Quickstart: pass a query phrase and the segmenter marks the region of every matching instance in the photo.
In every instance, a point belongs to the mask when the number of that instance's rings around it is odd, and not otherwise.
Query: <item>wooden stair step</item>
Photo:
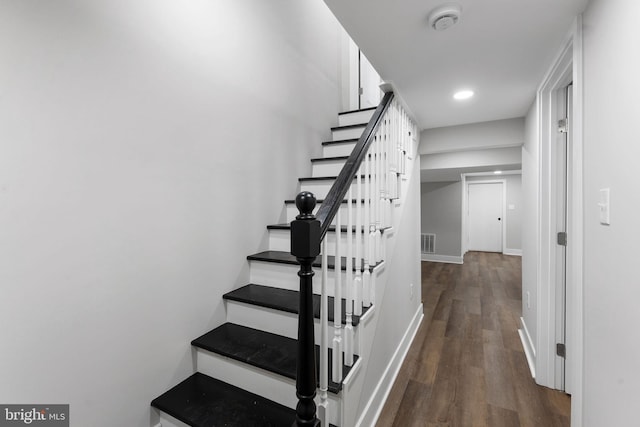
[[[150,405],[193,427],[251,426],[260,427],[272,427],[291,426],[295,418],[295,411],[291,409],[260,396],[210,377],[201,373],[195,373],[190,377],[152,401]]]
[[[284,289],[255,284],[249,284],[228,293],[222,297],[226,300],[235,301],[286,312],[295,314],[299,314],[299,292],[291,290]],[[314,317],[320,319],[320,295],[313,294],[313,305]],[[334,297],[328,297],[328,317],[330,322],[334,322]],[[346,324],[346,316],[345,312],[346,300],[342,298],[342,324]],[[360,316],[353,315],[352,322],[352,326],[358,326],[360,320]],[[363,307],[362,313],[365,314],[369,307]]]
[[[226,323],[192,341],[193,346],[257,367],[294,380],[296,379],[297,340],[251,328],[231,323]],[[328,390],[336,395],[342,388],[342,384],[335,383],[329,380]],[[329,379],[332,374],[332,352],[329,348]],[[319,346],[316,346],[316,369],[319,369]],[[344,379],[352,368],[344,365],[343,370]]]

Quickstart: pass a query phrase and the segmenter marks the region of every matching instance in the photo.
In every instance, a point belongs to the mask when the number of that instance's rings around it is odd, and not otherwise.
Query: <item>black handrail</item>
[[[380,123],[394,96],[392,92],[387,92],[374,113],[320,208],[316,216],[312,215],[316,204],[316,197],[311,192],[301,192],[296,198],[296,205],[300,213],[291,224],[291,254],[295,256],[300,265],[298,275],[300,279],[296,390],[298,401],[293,427],[318,427],[320,423],[316,416],[316,406],[314,400],[316,395],[317,381],[315,355],[312,280],[314,274],[312,264],[320,252],[320,244],[328,229],[371,146]]]
[[[371,119],[365,128],[355,147],[328,193],[324,200],[315,217],[321,224],[321,231],[320,240],[323,239],[359,169],[361,164],[373,142],[378,127],[394,96],[393,92],[387,92],[376,109]]]

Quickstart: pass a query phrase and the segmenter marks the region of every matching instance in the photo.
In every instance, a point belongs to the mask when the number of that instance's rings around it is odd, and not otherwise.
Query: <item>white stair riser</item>
[[[189,425],[164,412],[160,411],[160,423],[161,427],[190,427]],[[158,427],[157,425],[154,427]]]
[[[295,381],[256,367],[200,349],[197,349],[197,367],[200,372],[261,396],[290,408],[295,408],[298,401],[295,388]],[[329,392],[329,400],[335,409],[339,404],[335,395]],[[330,422],[334,424],[338,422],[338,411],[332,411]]]
[[[312,177],[333,176],[338,176],[344,166],[346,162],[346,159],[342,159],[340,160],[329,160],[318,162],[313,162],[312,167]]]
[[[269,250],[286,251],[290,251],[290,230],[272,229],[269,232]],[[327,240],[327,255],[335,255],[336,232],[328,232],[326,236]],[[347,233],[343,232],[341,235],[341,241],[343,256],[346,254],[347,240]],[[360,239],[361,246],[364,240],[364,239],[361,232]],[[355,256],[355,246],[354,244],[352,251]],[[356,234],[352,231],[352,237]]]
[[[288,203],[286,206],[286,223],[291,223],[299,213],[299,212],[295,204]],[[346,224],[347,214],[348,207],[346,203],[343,203],[340,208],[341,218],[343,225]],[[352,209],[352,213],[354,220],[355,225],[355,216],[356,206],[357,205],[353,204]],[[314,216],[317,212],[317,211],[321,205],[321,203],[318,203],[314,212]]]
[[[355,138],[359,138],[362,134],[364,130],[364,126],[362,127],[358,127],[342,129],[332,130],[332,139],[335,141],[339,140]]]
[[[338,126],[346,126],[354,124],[366,123],[369,122],[375,110],[370,110],[360,111],[344,114],[339,114],[338,119]]]
[[[231,323],[256,329],[294,339],[297,339],[298,315],[282,311],[245,303],[229,300],[226,301],[227,317],[227,321]],[[316,345],[320,345],[320,319],[314,319],[314,336]],[[358,342],[358,333],[359,327],[353,327],[356,343]],[[330,322],[330,340],[333,335],[333,322]],[[356,345],[354,348],[357,354],[358,349]]]
[[[324,179],[322,180],[310,181],[306,181],[300,182],[299,191],[307,191],[311,192],[315,195],[316,199],[324,199],[328,193],[334,183],[335,179]],[[365,180],[361,179],[361,191],[364,195],[365,185]],[[353,193],[353,197],[357,198],[355,184],[354,186]],[[354,177],[354,185],[356,181]]]
[[[350,155],[356,145],[356,141],[351,142],[335,144],[323,145],[322,149],[322,153],[323,157],[329,157],[346,156]]]
[[[250,261],[250,282],[257,284],[279,288],[299,291],[299,278],[297,274],[299,270],[299,266],[295,265],[258,261]],[[320,294],[321,286],[321,269],[314,267],[313,288],[313,293]],[[334,270],[329,270],[329,274],[327,286],[327,291],[330,296],[334,295],[334,287],[335,279]],[[343,287],[346,282],[346,272],[342,269],[341,276]],[[343,289],[343,297],[346,292]]]
[[[313,193],[316,199],[324,199],[328,193],[332,185],[334,180],[320,180],[318,181],[305,181],[300,183],[300,192],[307,191]]]

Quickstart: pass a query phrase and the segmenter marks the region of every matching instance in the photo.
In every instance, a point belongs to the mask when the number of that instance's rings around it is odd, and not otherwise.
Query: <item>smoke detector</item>
[[[451,27],[457,23],[460,17],[462,11],[460,6],[456,4],[446,4],[448,5],[443,5],[432,10],[428,17],[429,24],[434,30],[443,31]]]

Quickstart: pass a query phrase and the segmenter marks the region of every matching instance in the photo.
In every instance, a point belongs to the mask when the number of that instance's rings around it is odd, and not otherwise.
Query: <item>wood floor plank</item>
[[[397,415],[392,425],[395,427],[416,426],[416,427],[424,425],[424,421],[427,417],[426,408],[431,396],[432,389],[431,386],[418,382],[410,380],[403,394],[402,402],[398,410]]]
[[[492,427],[520,427],[519,417],[516,411],[509,410],[491,405],[487,405],[488,411],[488,415],[489,425]]]
[[[487,403],[509,410],[517,410],[516,400],[514,396],[512,372],[510,368],[510,351],[502,347],[488,345],[484,345],[484,360],[485,376],[487,387]]]
[[[522,311],[521,286],[521,258],[493,253],[468,252],[462,265],[422,262],[422,295],[425,316],[393,386],[376,426],[469,427],[569,427],[570,397],[563,393],[536,385],[530,374],[517,331]]]

